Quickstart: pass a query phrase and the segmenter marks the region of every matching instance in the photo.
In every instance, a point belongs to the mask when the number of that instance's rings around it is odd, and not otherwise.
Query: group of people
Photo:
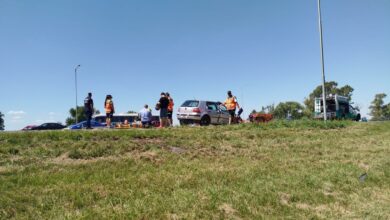
[[[160,110],[160,127],[168,127],[173,125],[173,113],[174,103],[173,99],[168,92],[162,92],[159,100],[156,105],[156,110]],[[87,121],[86,126],[87,129],[91,129],[91,122],[94,111],[94,103],[92,97],[92,93],[88,93],[88,96],[84,100],[84,110]],[[104,107],[106,115],[106,123],[107,127],[111,127],[111,123],[115,110],[114,104],[111,95],[107,95],[104,102]],[[138,114],[141,121],[143,127],[147,127],[151,126],[152,118],[152,111],[146,103],[143,108]]]
[[[168,127],[173,125],[173,115],[174,103],[173,99],[168,92],[162,92],[160,98],[155,107],[155,109],[160,111],[160,127]],[[237,102],[237,98],[233,95],[231,91],[227,91],[227,98],[224,104],[229,112],[230,116],[229,120],[229,124],[232,124],[234,121],[236,109],[240,109],[241,112],[242,110]],[[86,128],[91,130],[91,122],[94,111],[94,105],[92,97],[92,93],[88,93],[88,96],[84,100],[84,110],[87,120],[87,124]],[[111,121],[115,112],[114,104],[111,95],[107,95],[104,102],[104,107],[106,115],[106,123],[107,127],[111,127]],[[146,103],[143,109],[139,113],[139,117],[141,121],[143,127],[147,127],[151,126],[152,116],[152,111]]]

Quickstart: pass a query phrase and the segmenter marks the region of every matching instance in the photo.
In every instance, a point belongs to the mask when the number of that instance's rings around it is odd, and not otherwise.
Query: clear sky
[[[105,95],[111,93],[118,113],[130,110],[140,110],[145,102],[154,106],[161,91],[169,91],[175,100],[177,108],[185,99],[225,100],[226,90],[232,90],[247,113],[262,106],[283,101],[302,101],[321,81],[321,69],[316,0],[165,0],[111,1],[91,0],[0,0],[0,111],[5,114],[6,130],[20,129],[28,124],[38,124],[48,121],[65,121],[69,109],[75,105],[74,67],[78,64],[82,65],[78,72],[79,105],[89,91],[93,92],[96,107],[102,111]],[[363,117],[367,113],[369,105],[376,93],[384,92],[390,95],[390,0],[322,0],[322,8],[326,73],[327,80],[337,81],[341,85],[350,84],[354,89],[353,101],[362,107]]]

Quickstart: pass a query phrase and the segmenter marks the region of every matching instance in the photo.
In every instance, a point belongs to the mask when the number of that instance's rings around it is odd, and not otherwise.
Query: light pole
[[[77,72],[78,68],[82,65],[77,65],[75,68],[75,89],[76,95],[75,93],[76,97],[76,104],[75,108],[76,106],[75,110],[76,114],[75,116],[76,124],[78,123],[78,112],[77,108],[78,110],[77,104],[78,106],[78,102],[77,97],[78,99],[77,90]]]
[[[320,36],[320,41],[321,55],[322,73],[322,81],[323,99],[323,109],[324,121],[328,120],[327,119],[326,104],[326,100],[325,81],[325,71],[324,62],[323,43],[322,26],[321,9],[320,0],[318,0],[318,21]]]

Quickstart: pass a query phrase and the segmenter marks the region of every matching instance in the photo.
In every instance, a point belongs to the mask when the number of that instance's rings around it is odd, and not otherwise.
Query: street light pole
[[[324,60],[323,43],[322,24],[321,11],[320,0],[318,0],[318,17],[319,21],[318,21],[320,36],[320,41],[321,55],[322,73],[322,82],[323,100],[323,109],[324,121],[328,120],[327,119],[326,104],[326,100],[325,81],[325,73]]]
[[[82,65],[77,65],[75,69],[75,82],[76,102],[75,110],[76,114],[75,116],[76,124],[78,123],[78,112],[77,108],[78,110],[77,104],[78,106],[78,102],[77,87],[77,72],[78,68]]]

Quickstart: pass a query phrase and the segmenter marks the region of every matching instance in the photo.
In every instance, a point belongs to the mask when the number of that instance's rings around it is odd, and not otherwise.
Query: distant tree
[[[330,81],[325,83],[325,90],[327,95],[331,94],[335,95],[336,94],[343,96],[347,96],[350,101],[352,99],[352,95],[354,90],[351,86],[347,85],[346,85],[342,87],[338,87],[338,83],[334,81]],[[310,116],[311,116],[314,111],[314,101],[316,97],[321,97],[322,95],[322,85],[319,85],[313,90],[305,100],[304,103],[306,107],[305,111],[305,115]]]
[[[101,114],[100,110],[96,109],[98,110],[95,110],[95,114],[97,115]]]
[[[267,113],[272,114],[274,112],[275,108],[274,104],[270,104],[272,105],[268,105],[264,107],[265,106],[262,106],[260,111],[258,112],[261,113]]]
[[[71,125],[76,123],[76,112],[75,108],[71,108],[69,111],[70,115],[71,116],[66,119],[66,125]],[[84,106],[78,106],[77,108],[78,122],[85,121],[86,119],[85,113],[84,110]]]
[[[369,106],[370,111],[370,115],[372,116],[371,120],[376,121],[390,119],[390,104],[387,104],[387,106],[384,102],[384,97],[385,99],[387,95],[384,93],[379,93],[381,94],[376,94],[374,99],[371,103],[370,108]]]
[[[136,111],[130,110],[126,113],[130,114],[137,113]]]
[[[297,102],[291,101],[287,102],[282,102],[278,104],[275,108],[273,112],[275,118],[282,119],[286,118],[289,113],[292,118],[293,119],[299,119],[303,117],[304,107],[304,106]]]
[[[1,131],[5,129],[4,122],[4,118],[3,120],[4,114],[3,115],[1,111],[0,113],[0,129]]]

